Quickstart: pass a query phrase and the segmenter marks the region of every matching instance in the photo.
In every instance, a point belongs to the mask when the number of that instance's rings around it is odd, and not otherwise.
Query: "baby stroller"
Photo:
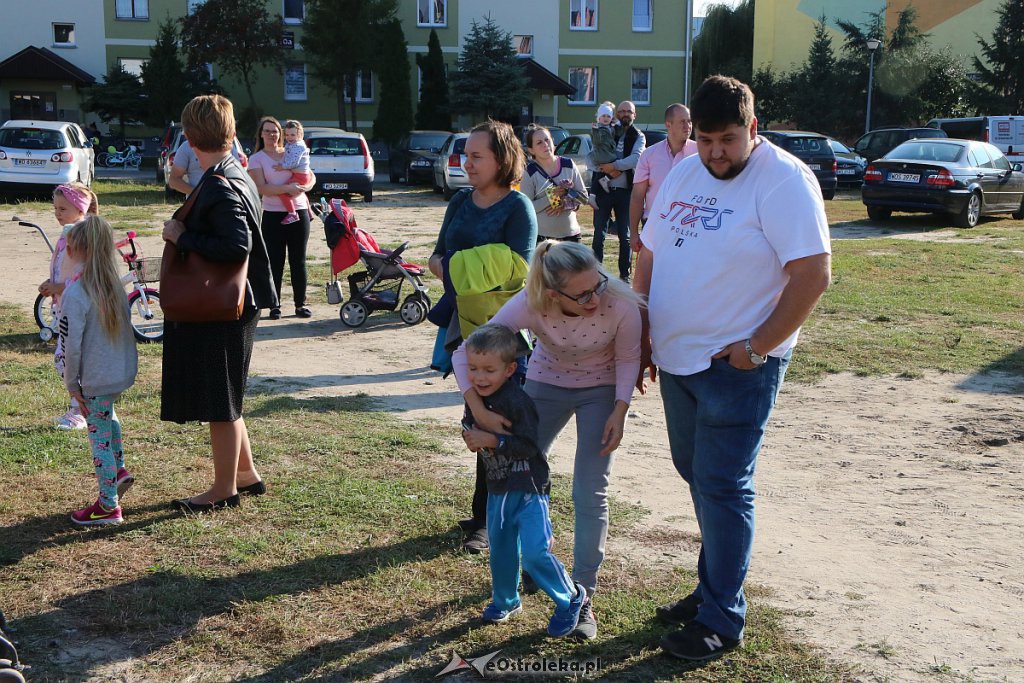
[[[348,275],[350,299],[342,305],[339,313],[341,320],[346,326],[354,328],[361,326],[373,311],[398,311],[402,321],[408,325],[415,325],[423,321],[432,305],[427,293],[428,289],[421,278],[425,270],[420,266],[402,260],[401,255],[408,246],[408,241],[393,250],[381,249],[373,236],[358,227],[352,210],[343,199],[332,199],[329,204],[323,197],[319,203],[313,205],[313,211],[323,220],[326,240],[331,251],[331,269],[336,281],[328,285],[328,290],[335,288],[334,303],[342,303],[337,275],[360,260],[367,270]],[[402,299],[402,288],[407,282],[414,291]]]

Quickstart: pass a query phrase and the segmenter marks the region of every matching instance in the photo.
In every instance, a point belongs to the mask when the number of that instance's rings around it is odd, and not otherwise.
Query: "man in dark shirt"
[[[581,585],[573,583],[562,564],[551,552],[553,538],[548,509],[550,486],[549,468],[544,455],[537,445],[538,414],[532,400],[517,383],[507,381],[517,370],[516,358],[520,352],[516,334],[504,326],[488,324],[477,328],[465,341],[469,379],[488,410],[497,413],[511,422],[510,433],[493,433],[477,428],[471,410],[466,406],[463,422],[463,438],[470,450],[482,454],[487,476],[487,522],[492,580],[492,603],[486,607],[481,618],[488,623],[501,623],[523,610],[518,590],[521,552],[523,564],[539,587],[557,604],[546,631],[554,637],[568,636],[575,629],[586,592]]]

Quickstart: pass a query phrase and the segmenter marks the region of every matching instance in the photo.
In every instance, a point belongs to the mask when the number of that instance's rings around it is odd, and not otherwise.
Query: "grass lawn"
[[[173,497],[200,490],[208,478],[207,429],[158,422],[160,346],[143,346],[139,381],[117,408],[125,427],[126,459],[141,481],[126,498],[126,522],[116,529],[76,530],[67,522],[67,512],[96,498],[85,435],[53,431],[48,418],[63,411],[66,399],[53,375],[50,351],[39,344],[28,316],[8,306],[0,308],[0,421],[0,471],[6,483],[0,506],[4,542],[0,547],[0,602],[17,631],[32,680],[80,680],[113,672],[137,681],[224,680],[273,681],[301,679],[362,680],[408,675],[411,680],[429,680],[449,662],[453,651],[468,657],[500,650],[506,655],[599,659],[608,680],[842,681],[848,676],[784,634],[778,613],[764,606],[755,586],[746,648],[687,675],[689,668],[657,653],[656,641],[666,629],[652,621],[653,607],[692,588],[693,576],[685,571],[654,571],[616,554],[607,559],[599,602],[600,639],[587,645],[549,639],[542,633],[551,607],[545,595],[526,596],[524,616],[506,627],[482,626],[477,617],[490,598],[487,558],[462,554],[454,521],[469,508],[469,480],[439,468],[434,457],[447,449],[427,433],[369,409],[366,398],[298,400],[278,395],[253,395],[246,410],[263,475],[274,495],[245,501],[241,508],[210,516],[183,517],[165,507]],[[560,558],[571,556],[571,513],[567,481],[556,481],[553,513]],[[644,511],[615,501],[611,534],[636,541]]]

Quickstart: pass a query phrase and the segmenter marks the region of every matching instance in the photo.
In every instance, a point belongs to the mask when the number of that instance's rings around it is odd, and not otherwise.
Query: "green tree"
[[[530,103],[533,91],[511,43],[511,34],[502,30],[488,15],[482,23],[473,21],[462,51],[457,59],[457,70],[451,77],[450,99],[452,112],[490,118],[517,123],[523,105]]]
[[[178,55],[176,23],[168,16],[159,26],[155,45],[150,50],[149,59],[143,63],[142,72],[143,91],[147,101],[146,123],[153,126],[163,127],[180,116],[181,111],[190,96],[189,85],[186,69]]]
[[[807,58],[802,66],[793,74],[791,83],[790,110],[797,127],[836,135],[835,104],[840,83],[835,78],[836,60],[832,44],[832,37],[827,27],[826,16],[821,16],[815,25],[814,38],[810,46]]]
[[[248,96],[248,110],[240,119],[247,124],[251,118],[253,126],[260,112],[253,91],[257,70],[262,67],[280,70],[284,60],[284,52],[281,46],[283,24],[280,15],[271,15],[264,0],[207,0],[181,19],[180,45],[187,56],[189,69],[197,69],[208,63],[214,64],[226,75],[241,80]]]
[[[995,114],[1024,114],[1024,0],[1005,0],[997,11],[999,17],[990,42],[978,36],[978,40],[984,60],[974,57],[974,69],[979,73],[979,82],[973,94],[981,112]]]
[[[713,4],[708,9],[700,34],[694,42],[692,68],[694,83],[701,83],[708,75],[721,74],[735,77],[748,84],[752,80],[753,70],[754,0],[742,0],[735,8],[724,4]]]
[[[420,96],[416,112],[415,127],[421,130],[449,130],[451,126],[449,103],[449,91],[444,61],[439,39],[435,30],[431,29],[428,41],[428,50],[426,55],[417,55],[416,60],[420,70]]]
[[[97,114],[106,124],[116,120],[119,124],[121,138],[125,136],[125,126],[127,122],[144,120],[147,110],[142,87],[138,78],[124,71],[119,63],[114,63],[109,68],[103,82],[91,86],[86,91],[83,103],[83,109]]]
[[[751,88],[755,97],[755,112],[758,118],[759,128],[766,129],[772,124],[787,120],[791,117],[791,107],[789,95],[792,91],[790,74],[777,71],[769,64],[761,66],[754,74],[751,83]]]
[[[348,129],[345,107],[345,98],[348,93],[351,110],[352,131],[357,127],[356,89],[357,73],[377,67],[373,58],[378,52],[384,26],[395,18],[398,0],[306,0],[306,15],[303,25],[303,49],[313,70],[313,76],[335,93],[338,109],[339,126]],[[343,18],[344,32],[339,32],[339,18]]]
[[[410,87],[410,64],[408,58],[407,43],[399,20],[393,19],[381,27],[377,59],[378,67],[378,80],[380,84],[380,96],[377,115],[373,128],[373,139],[385,141],[392,147],[407,133],[411,130],[413,122],[412,99]]]

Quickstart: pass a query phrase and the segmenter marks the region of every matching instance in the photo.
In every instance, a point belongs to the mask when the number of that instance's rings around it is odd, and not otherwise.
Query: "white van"
[[[987,142],[999,148],[1012,163],[1024,162],[1024,116],[982,116],[962,118],[932,119],[926,125],[946,132],[949,137]]]

